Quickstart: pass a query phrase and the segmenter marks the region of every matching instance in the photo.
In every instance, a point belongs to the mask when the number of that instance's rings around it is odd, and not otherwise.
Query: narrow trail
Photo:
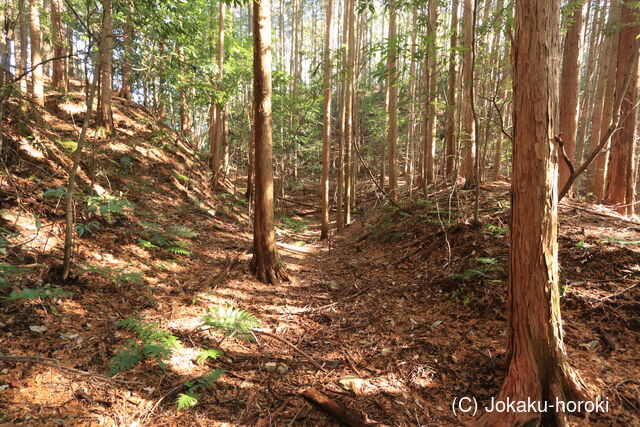
[[[318,241],[319,227],[318,219],[313,217],[298,218],[293,223],[297,230],[278,228],[278,247],[291,279],[276,286],[257,283],[247,270],[250,255],[244,251],[251,243],[250,230],[223,229],[214,221],[204,222],[198,230],[199,236],[188,272],[176,272],[172,277],[192,299],[171,307],[171,316],[164,316],[173,332],[187,336],[197,346],[202,338],[194,328],[204,306],[227,304],[253,312],[265,328],[292,343],[327,370],[326,374],[319,371],[303,356],[282,343],[267,337],[258,337],[258,344],[227,343],[222,345],[228,358],[222,361],[230,376],[220,381],[239,393],[235,398],[243,404],[226,406],[233,424],[251,424],[265,413],[264,404],[284,420],[295,420],[302,425],[317,425],[325,416],[296,394],[302,389],[310,386],[375,419],[394,420],[400,424],[429,419],[455,424],[444,396],[428,391],[464,375],[456,369],[434,368],[449,356],[461,362],[467,353],[457,343],[474,335],[459,332],[469,327],[469,315],[443,324],[451,309],[449,296],[441,292],[425,293],[422,284],[412,282],[413,271],[393,271],[385,258],[386,250],[357,244],[363,232],[363,223],[356,223],[328,243]],[[449,335],[446,345],[430,344],[430,335],[438,336],[444,327]],[[498,330],[488,322],[480,322],[473,328],[483,334]],[[277,372],[268,372],[269,363],[277,363]],[[224,273],[235,256],[238,262]],[[410,337],[402,331],[411,331]]]

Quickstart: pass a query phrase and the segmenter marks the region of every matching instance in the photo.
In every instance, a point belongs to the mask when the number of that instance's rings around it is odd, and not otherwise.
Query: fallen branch
[[[270,337],[279,341],[287,345],[295,351],[304,357],[317,368],[323,372],[328,373],[328,371],[306,353],[298,348],[298,347],[287,340],[272,333],[268,332],[258,329],[253,329],[251,330],[254,334],[258,334]]]
[[[614,220],[625,222],[636,225],[640,225],[640,222],[632,220],[633,219],[626,218],[619,214],[614,212],[610,213],[606,212],[602,212],[573,204],[567,204],[567,207],[574,209],[583,211],[594,215],[601,216],[607,218],[616,219]]]
[[[365,417],[347,408],[341,404],[333,400],[322,394],[313,388],[308,388],[300,393],[300,394],[325,412],[333,416],[349,426],[356,427],[386,427],[386,425],[375,421],[368,420],[366,416]]]

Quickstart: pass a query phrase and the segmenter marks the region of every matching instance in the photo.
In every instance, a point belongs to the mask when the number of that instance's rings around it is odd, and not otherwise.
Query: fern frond
[[[218,368],[211,371],[201,376],[196,379],[196,387],[210,389],[216,381],[218,381],[222,375],[227,371],[223,369]]]
[[[131,340],[128,345],[122,348],[110,362],[111,368],[109,372],[115,374],[121,370],[130,369],[144,359],[154,360],[161,369],[166,369],[166,362],[171,356],[174,349],[180,347],[181,343],[178,338],[160,328],[158,324],[154,322],[144,322],[140,317],[134,316],[130,316],[116,323],[116,326],[134,332],[137,336],[138,341]]]
[[[182,410],[190,408],[197,405],[199,403],[200,397],[198,394],[190,392],[186,393],[180,393],[176,399],[177,407],[178,412]]]
[[[196,362],[201,365],[205,363],[208,359],[217,359],[221,354],[222,356],[222,351],[217,349],[209,349],[205,350],[202,350],[199,354]]]
[[[167,248],[168,251],[175,254],[182,255],[190,256],[192,253],[191,251],[182,247],[178,246],[172,246]]]
[[[229,306],[217,306],[211,308],[202,318],[204,325],[210,326],[215,330],[222,332],[225,335],[236,335],[242,338],[252,338],[251,329],[259,326],[259,322],[255,316],[247,311]]]
[[[22,288],[24,289],[14,288],[7,297],[0,297],[0,299],[3,299],[7,301],[26,300],[32,300],[43,299],[58,296],[63,296],[72,295],[74,292],[66,291],[60,288],[52,287],[49,285],[45,285],[44,287],[32,289]]]
[[[143,359],[143,353],[142,348],[132,341],[129,344],[121,348],[109,362],[110,369],[107,375],[112,376],[123,370],[127,370],[131,369]]]
[[[170,227],[168,231],[169,234],[175,237],[179,237],[192,238],[198,236],[198,233],[183,225],[175,225],[171,227]]]

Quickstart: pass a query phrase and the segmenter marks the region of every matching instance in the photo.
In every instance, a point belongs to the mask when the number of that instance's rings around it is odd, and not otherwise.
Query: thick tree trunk
[[[621,19],[622,23],[619,39],[617,62],[616,93],[624,90],[624,85],[627,73],[631,72],[631,78],[621,105],[620,114],[618,124],[619,131],[613,135],[611,142],[610,160],[607,191],[605,199],[605,203],[612,206],[620,213],[633,216],[635,201],[634,197],[635,181],[635,144],[637,109],[636,105],[638,94],[638,67],[640,43],[638,36],[640,32],[639,15],[633,4],[634,0],[625,0],[622,5]]]
[[[502,143],[504,135],[501,130],[498,130],[496,138],[494,155],[491,173],[491,179],[495,181],[499,180],[500,174],[502,155]],[[489,64],[495,64],[499,59],[499,54],[501,46],[502,27],[498,26],[495,30],[493,36],[491,58],[490,56]],[[495,87],[495,94],[505,94],[506,90],[500,90],[501,80],[501,70],[507,70],[509,65],[508,58],[508,52],[506,53],[506,59],[503,63],[503,67],[496,67],[493,73],[492,85]],[[500,11],[503,9],[504,1],[502,0],[498,0],[496,7],[496,11]],[[488,107],[492,112],[492,114],[498,114],[494,106],[490,104]],[[505,96],[497,99],[504,99],[507,97]],[[498,121],[501,122],[502,118],[498,118]]]
[[[578,128],[576,140],[576,163],[582,163],[586,151],[588,155],[588,147],[586,135],[589,118],[593,118],[594,109],[597,104],[601,105],[602,95],[594,101],[595,92],[592,88],[597,84],[599,78],[594,78],[593,75],[596,64],[596,59],[601,46],[601,28],[603,23],[606,7],[603,6],[592,13],[594,15],[590,31],[586,32],[586,26],[588,22],[589,10],[585,19],[585,23],[583,33],[584,44],[586,44],[586,34],[590,33],[589,43],[587,49],[588,56],[585,73],[584,81],[584,90],[580,99],[578,110]],[[590,9],[594,9],[590,2],[588,2]],[[595,121],[591,119],[591,124]]]
[[[228,167],[229,155],[226,137],[227,121],[226,104],[218,107],[216,126],[217,137],[222,151],[222,172],[226,174]],[[218,50],[217,54],[218,66],[218,81],[221,82],[223,78],[224,56],[225,18],[225,3],[220,0],[219,8],[218,31]],[[216,187],[219,177],[221,171],[217,167],[214,178],[214,188]]]
[[[218,116],[219,110],[213,102],[209,108],[209,125],[208,129],[209,139],[209,165],[212,173],[211,188],[215,192],[217,188],[217,178],[220,162],[219,145],[219,141],[217,129]]]
[[[573,12],[567,17],[571,23],[566,34],[564,45],[560,89],[560,135],[564,143],[564,149],[569,160],[574,163],[575,157],[579,88],[579,72],[580,66],[579,62],[581,37],[584,15],[584,0],[572,3]],[[559,163],[559,188],[563,188],[569,178],[570,172],[567,162],[562,159]]]
[[[255,145],[255,173],[256,177],[255,188],[256,197],[255,202],[253,250],[251,267],[258,280],[276,285],[282,279],[286,277],[276,248],[274,222],[273,197],[272,130],[272,89],[271,68],[272,64],[271,41],[271,0],[261,0],[253,2],[253,48],[254,98],[253,105],[254,111]]]
[[[165,42],[164,40],[159,43],[159,51],[158,78],[157,90],[156,94],[157,98],[157,112],[158,122],[164,125],[166,120],[165,96],[166,88],[166,74],[165,76],[167,59]]]
[[[407,25],[409,28],[411,41],[410,54],[410,63],[408,79],[409,81],[409,116],[407,124],[407,140],[405,145],[404,168],[404,173],[409,197],[411,197],[413,185],[413,153],[416,148],[415,141],[415,136],[417,125],[416,113],[415,108],[417,82],[416,75],[416,70],[417,66],[415,58],[416,46],[417,25],[418,9],[413,9],[411,13],[411,22],[409,25],[409,16],[407,16]]]
[[[607,63],[607,70],[605,74],[604,100],[602,103],[602,118],[599,123],[594,121],[594,127],[599,125],[599,138],[591,143],[594,148],[611,125],[612,120],[614,113],[614,103],[617,69],[617,56],[619,41],[619,37],[617,33],[613,33],[606,36],[608,44],[605,45],[606,49],[604,52]],[[608,157],[610,141],[606,143],[602,152],[596,158],[592,170],[592,183],[590,189],[596,202],[602,201],[605,197],[606,181],[609,156]],[[620,16],[620,8],[618,0],[612,0],[611,5],[608,22],[608,26],[613,26]]]
[[[354,111],[353,111],[355,92],[354,80],[355,62],[355,6],[355,0],[349,1],[349,7],[346,12],[349,20],[348,37],[347,42],[348,46],[346,82],[345,129],[344,185],[344,224],[348,226],[351,222],[352,196],[352,168],[353,166],[352,157],[354,138]]]
[[[464,49],[463,60],[463,74],[462,79],[464,102],[462,114],[462,133],[461,137],[464,141],[464,154],[462,168],[462,176],[466,179],[465,187],[470,188],[476,185],[478,178],[476,175],[476,154],[475,123],[473,111],[473,101],[473,65],[474,61],[473,54],[473,46],[474,42],[473,37],[475,23],[473,18],[474,16],[474,5],[473,0],[464,0],[463,15],[463,24],[464,30],[463,45]]]
[[[424,62],[426,79],[426,101],[424,105],[423,136],[424,141],[423,146],[423,165],[424,174],[422,180],[424,194],[427,195],[427,188],[435,179],[435,149],[434,136],[436,117],[436,110],[435,106],[437,93],[437,49],[436,45],[437,25],[437,0],[430,0],[428,14],[429,21],[428,32],[429,36],[428,40],[426,58]]]
[[[41,106],[44,106],[44,79],[42,62],[41,39],[41,32],[39,6],[39,0],[29,0],[30,10],[30,44],[31,56],[32,78],[31,93],[36,103]]]
[[[345,193],[344,189],[346,186],[345,180],[347,167],[345,161],[347,134],[346,130],[347,126],[348,114],[347,107],[349,103],[349,85],[347,81],[342,81],[340,88],[340,134],[338,150],[338,172],[337,195],[337,215],[336,220],[337,230],[341,231],[344,224],[345,213],[344,199]],[[348,11],[351,9],[351,4],[352,0],[345,0],[344,4],[342,41],[343,47],[342,72],[345,76],[349,67],[348,60],[349,42],[348,44],[349,35],[350,15]]]
[[[388,128],[387,132],[388,158],[389,192],[390,198],[395,198],[397,189],[396,153],[398,130],[398,89],[396,80],[397,72],[397,60],[396,19],[397,15],[396,8],[396,0],[390,0],[389,11],[389,24],[388,37],[389,45],[387,51],[387,83],[388,101]]]
[[[68,81],[65,76],[66,69],[64,65],[64,59],[62,58],[64,50],[64,33],[61,18],[61,13],[63,8],[63,4],[62,0],[51,0],[51,28],[53,47],[53,55],[54,59],[53,62],[52,85],[54,89],[67,91],[64,83]]]
[[[230,150],[228,136],[228,111],[226,105],[222,111],[222,115],[220,135],[222,151],[222,171],[223,179],[228,174],[230,165]]]
[[[102,33],[100,45],[100,53],[101,57],[100,64],[100,101],[98,107],[98,125],[103,126],[107,134],[113,130],[113,117],[111,105],[112,91],[112,48],[113,44],[112,25],[112,4],[111,0],[103,0],[103,14]]]
[[[326,9],[325,34],[323,88],[324,92],[323,101],[323,130],[322,135],[323,139],[322,154],[321,196],[322,208],[321,215],[322,219],[321,226],[321,240],[328,239],[330,230],[329,207],[329,173],[330,153],[331,131],[331,107],[332,87],[331,83],[332,65],[331,37],[333,0],[327,0]]]
[[[117,96],[119,96],[130,101],[132,94],[131,84],[133,67],[133,31],[134,33],[133,17],[135,12],[134,7],[134,2],[130,2],[128,8],[126,20],[123,26],[123,41],[124,53],[123,64],[122,85]]]
[[[66,75],[68,80],[76,77],[76,60],[72,55],[74,54],[73,45],[74,47],[73,38],[73,31],[71,27],[67,25],[67,36],[68,40],[67,44],[68,50],[67,52],[69,56],[66,63],[67,69]],[[67,87],[69,87],[69,82],[67,82]]]
[[[449,176],[454,173],[457,160],[455,121],[456,115],[456,87],[457,83],[456,74],[456,52],[455,48],[457,45],[458,10],[459,0],[453,0],[452,5],[451,31],[450,44],[448,81],[447,104],[445,141],[446,148],[445,153],[445,174]]]
[[[528,400],[555,403],[555,399],[565,400],[586,397],[586,391],[569,367],[563,343],[560,311],[558,277],[557,210],[557,183],[554,177],[557,170],[557,147],[554,142],[558,128],[558,87],[559,37],[559,0],[536,1],[516,0],[516,27],[514,85],[514,114],[515,128],[513,150],[511,241],[508,295],[509,335],[509,368],[497,400],[503,402],[508,399],[515,401]],[[512,412],[503,413],[491,412],[484,415],[481,424],[489,426],[503,426],[524,425],[545,415],[540,413]],[[562,417],[562,412],[548,411],[545,416]],[[551,424],[554,420],[543,420],[543,425]]]
[[[209,137],[209,165],[212,173],[211,184],[211,188],[214,193],[217,191],[217,187],[220,167],[220,144],[219,131],[221,118],[220,110],[214,97],[209,109],[209,127],[208,131]],[[218,43],[216,43],[216,27],[214,23],[215,9],[213,0],[211,0],[210,7],[211,37],[211,44],[210,49],[212,60],[219,64],[220,61],[218,57],[219,49],[219,32],[218,35]],[[215,82],[216,76],[213,83],[215,89],[218,83]]]
[[[4,7],[0,12],[0,89],[4,86],[5,82],[10,80],[12,75],[10,64],[11,44],[11,35],[13,23],[10,15],[11,9]]]

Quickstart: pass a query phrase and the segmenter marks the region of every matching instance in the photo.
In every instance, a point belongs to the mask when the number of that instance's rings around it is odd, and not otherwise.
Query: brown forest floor
[[[275,287],[256,282],[248,270],[252,234],[245,200],[229,193],[213,199],[204,188],[204,164],[169,131],[152,124],[147,113],[135,104],[116,101],[119,138],[98,142],[95,181],[115,194],[122,191],[136,208],[111,224],[99,217],[101,229],[93,236],[79,240],[77,261],[144,272],[145,285],[117,284],[96,273],[82,273],[63,287],[74,295],[37,301],[3,301],[0,306],[0,352],[58,359],[62,365],[97,374],[106,374],[110,357],[132,336],[114,327],[118,319],[140,313],[180,338],[182,344],[164,370],[149,362],[115,375],[115,381],[74,373],[38,363],[0,361],[0,423],[11,425],[340,425],[299,396],[298,391],[310,386],[379,422],[394,425],[459,425],[472,419],[455,417],[450,408],[452,398],[471,395],[485,402],[496,394],[504,376],[506,271],[507,263],[508,186],[505,182],[482,185],[482,227],[468,225],[472,193],[460,191],[451,199],[447,188],[398,209],[371,200],[359,208],[354,223],[328,242],[319,242],[317,211],[290,202],[279,207],[284,220],[278,224],[279,247],[292,279]],[[611,412],[589,417],[591,425],[640,425],[640,385],[638,378],[640,339],[640,287],[633,287],[640,277],[640,225],[588,204],[572,201],[561,204],[560,252],[564,332],[570,360],[593,394],[609,398]],[[33,212],[44,224],[35,239],[23,247],[60,253],[62,211],[55,200],[41,198],[41,191],[63,185],[69,157],[60,141],[74,134],[62,104],[74,101],[50,98],[46,126],[20,130],[21,119],[15,111],[12,125],[2,128],[16,143],[11,186],[2,175],[2,227],[23,232],[22,241],[35,234]],[[267,329],[293,343],[327,371],[323,373],[299,353],[280,342],[261,335],[255,343],[230,339],[223,341],[224,356],[204,367],[195,363],[198,348],[214,348],[218,340],[199,328],[204,308],[227,304],[253,313]],[[145,232],[139,221],[154,221],[164,229],[183,224],[199,234],[190,240],[192,256],[176,255],[160,249],[143,249],[136,243]],[[228,371],[193,409],[177,412],[175,400],[180,384],[217,366]],[[2,263],[46,265],[24,279],[20,286],[33,288],[37,279],[56,284],[57,271],[50,257],[14,250]],[[315,187],[286,196],[307,203],[315,204]],[[570,425],[586,425],[586,419],[573,417]],[[90,173],[81,177],[86,192],[91,180]],[[280,372],[265,369],[276,361]],[[132,167],[118,160],[128,155]],[[20,132],[38,135],[27,140]],[[73,117],[79,124],[80,106]]]

